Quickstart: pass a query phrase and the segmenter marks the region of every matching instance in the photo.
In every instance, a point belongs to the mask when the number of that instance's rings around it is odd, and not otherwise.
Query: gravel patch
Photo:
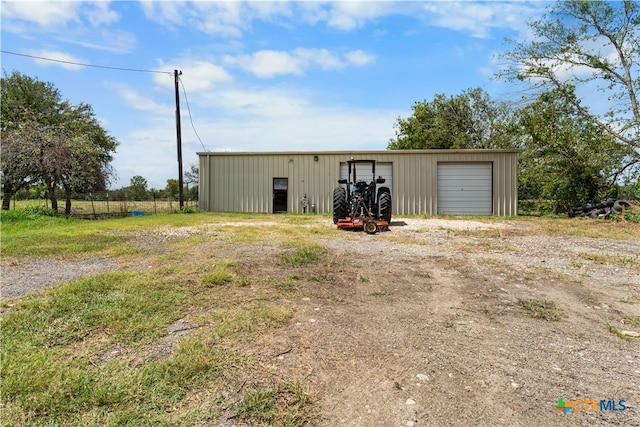
[[[47,258],[37,258],[18,263],[2,260],[1,299],[8,300],[20,297],[28,293],[40,290],[58,284],[73,281],[84,277],[106,272],[115,271],[118,267],[116,262],[100,258],[87,258],[79,260],[58,260]]]

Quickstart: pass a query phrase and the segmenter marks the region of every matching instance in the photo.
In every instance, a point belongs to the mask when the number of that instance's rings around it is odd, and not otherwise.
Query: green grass
[[[516,221],[520,224],[527,224],[531,226],[531,230],[526,231],[529,233],[535,233],[560,236],[565,235],[595,238],[608,238],[618,240],[636,240],[640,239],[640,228],[636,223],[613,221],[585,218],[541,217],[543,218],[521,218]]]
[[[249,348],[256,338],[291,321],[293,312],[282,298],[290,291],[281,293],[259,275],[245,276],[240,262],[196,249],[216,236],[206,236],[195,243],[187,236],[162,243],[168,249],[156,255],[134,248],[138,232],[171,229],[182,226],[219,230],[215,223],[233,221],[254,223],[257,219],[245,216],[198,213],[121,218],[98,221],[82,221],[22,212],[13,219],[2,215],[2,257],[23,259],[35,256],[54,257],[88,257],[105,256],[126,261],[127,265],[141,264],[139,269],[91,276],[36,293],[20,300],[3,302],[0,372],[2,379],[2,425],[57,425],[74,426],[97,425],[184,425],[215,424],[218,416],[237,402],[229,396],[258,379],[272,382],[276,398],[270,425],[302,426],[319,417],[317,403],[297,384],[275,375],[257,363]],[[292,251],[291,263],[303,265],[317,261],[324,253],[321,247],[305,246]],[[188,332],[185,336],[170,335],[169,330],[179,320],[188,322]],[[276,231],[272,242],[275,246],[291,237]],[[247,225],[257,234],[261,227]],[[238,241],[231,235],[230,246]],[[245,419],[257,420],[252,414]],[[193,398],[201,403],[192,405]]]
[[[559,309],[554,302],[545,300],[527,300],[518,298],[518,304],[528,311],[532,317],[539,318],[550,321],[559,321],[560,319]]]
[[[216,286],[220,286],[232,282],[233,276],[227,271],[223,268],[219,267],[210,272],[206,273],[202,279],[205,286],[209,287]]]
[[[183,400],[190,391],[229,386],[222,375],[233,376],[233,371],[250,370],[253,362],[234,349],[236,343],[244,342],[270,328],[277,327],[290,321],[293,315],[288,308],[264,301],[239,302],[231,293],[219,293],[212,297],[218,303],[212,311],[209,299],[193,297],[206,289],[199,283],[181,280],[184,270],[176,269],[172,275],[164,268],[152,272],[103,274],[60,286],[45,294],[15,303],[3,317],[3,346],[1,371],[3,380],[4,422],[8,425],[54,424],[75,425],[116,425],[123,424],[147,425],[166,424],[166,411]],[[173,354],[153,358],[153,349],[166,338],[169,325],[188,314],[199,310],[201,314],[192,316],[192,321],[200,326],[196,332],[176,341]],[[114,348],[126,348],[122,356],[106,357]],[[186,412],[183,417],[194,415]]]
[[[319,259],[319,255],[327,251],[319,245],[308,245],[291,252],[284,253],[280,257],[280,263],[283,265],[287,265],[293,267],[301,267],[313,263]]]
[[[288,427],[307,425],[316,419],[318,415],[313,405],[313,397],[299,383],[286,382],[273,387],[251,387],[244,390],[242,401],[235,406],[239,418],[251,423],[266,423],[279,426]]]
[[[136,422],[144,420],[147,412],[159,419],[163,408],[179,397],[185,384],[195,378],[210,378],[210,373],[223,368],[219,358],[233,359],[232,354],[208,353],[206,365],[198,361],[197,347],[205,344],[200,341],[186,340],[181,343],[175,356],[164,361],[143,366],[139,369],[132,369],[121,360],[113,360],[103,365],[93,365],[92,360],[98,355],[117,345],[123,345],[135,352],[165,335],[169,324],[182,316],[189,303],[188,294],[184,286],[178,286],[176,278],[153,272],[145,274],[135,273],[102,274],[60,286],[45,295],[18,302],[3,317],[3,347],[2,360],[3,398],[7,406],[8,420],[32,419],[55,423],[73,423],[84,416],[84,412],[102,406],[113,406],[114,414],[119,414],[121,406],[135,405],[139,407],[123,409],[121,415],[131,418]],[[93,422],[105,421],[100,417]]]
[[[640,324],[640,316],[628,316],[624,318],[624,322],[627,324],[633,325],[636,326]]]

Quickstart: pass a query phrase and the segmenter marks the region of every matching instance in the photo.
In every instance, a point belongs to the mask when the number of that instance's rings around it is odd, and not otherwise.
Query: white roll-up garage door
[[[385,186],[392,190],[392,163],[382,162],[376,162],[375,168],[376,177],[382,176],[385,180],[385,183],[381,184],[376,184],[378,188]],[[356,163],[356,177],[358,181],[361,180],[370,183],[373,177],[370,164],[364,163]],[[341,162],[340,167],[340,179],[348,179],[348,164],[345,162]],[[351,177],[349,177],[350,181]]]
[[[445,215],[492,215],[493,211],[492,192],[492,162],[484,163],[438,163],[437,204],[437,213]]]

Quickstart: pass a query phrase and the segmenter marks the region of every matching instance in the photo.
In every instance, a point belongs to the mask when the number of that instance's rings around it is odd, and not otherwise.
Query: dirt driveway
[[[288,329],[262,339],[263,362],[287,376],[294,372],[309,382],[322,399],[331,426],[434,426],[455,425],[476,426],[611,425],[640,426],[640,338],[624,340],[609,331],[606,323],[619,330],[640,331],[640,242],[572,237],[538,236],[521,223],[486,223],[470,221],[422,220],[397,220],[389,232],[372,235],[347,231],[342,238],[319,242],[329,248],[339,260],[332,268],[308,272],[309,277],[327,277],[307,287],[308,295],[298,301],[297,319]],[[625,411],[593,411],[590,403],[578,403],[577,410],[566,415],[554,408],[561,396],[565,400],[615,400],[617,410],[624,399]],[[536,318],[520,302],[555,302],[559,321]]]
[[[542,235],[522,221],[489,222],[431,219],[395,219],[390,231],[373,235],[346,231],[335,238],[315,237],[316,242],[328,249],[328,261],[309,265],[292,273],[276,265],[279,247],[242,243],[225,255],[239,260],[247,277],[297,277],[300,290],[290,302],[296,316],[291,324],[262,336],[253,349],[264,367],[285,378],[296,378],[305,383],[320,401],[325,426],[509,426],[598,425],[640,426],[640,338],[623,339],[622,332],[640,332],[640,245],[638,241]],[[35,277],[42,263],[36,262],[3,270],[3,282],[20,284],[20,278]],[[566,414],[555,408],[560,398],[577,406]],[[232,426],[238,421],[229,417],[214,425]]]

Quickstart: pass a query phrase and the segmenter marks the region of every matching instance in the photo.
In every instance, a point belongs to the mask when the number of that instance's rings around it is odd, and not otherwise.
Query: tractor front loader
[[[378,231],[388,230],[389,224],[391,219],[392,203],[390,189],[385,186],[378,187],[377,184],[383,184],[386,180],[381,176],[376,178],[375,166],[376,160],[348,160],[348,178],[339,180],[340,186],[335,188],[333,194],[333,221],[339,229],[362,229],[369,234],[374,234]],[[356,166],[370,165],[372,176],[371,182],[357,179]]]

